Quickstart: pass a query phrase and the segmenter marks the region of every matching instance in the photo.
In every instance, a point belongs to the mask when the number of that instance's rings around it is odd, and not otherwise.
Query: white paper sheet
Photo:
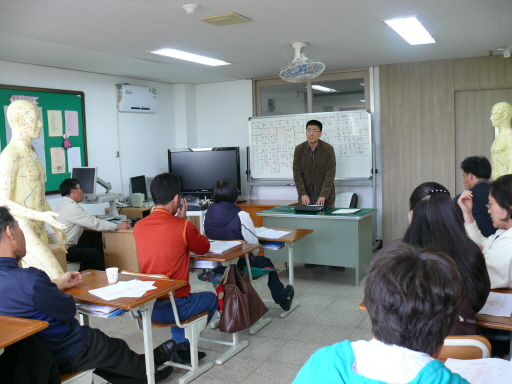
[[[65,165],[65,155],[64,148],[62,147],[53,147],[51,148],[50,149],[51,163],[52,169],[52,174],[62,174],[66,172]]]
[[[342,208],[332,212],[334,214],[351,214],[360,211],[361,209],[346,208]]]
[[[461,360],[448,358],[445,364],[451,371],[460,375],[472,384],[512,384],[512,363],[506,360],[494,358],[477,359],[469,360]]]
[[[81,161],[81,148],[79,147],[74,147],[66,149],[67,154],[68,170],[69,173],[72,173],[72,168],[76,167],[80,167],[82,166]]]
[[[76,111],[65,111],[65,118],[66,134],[69,136],[78,136],[79,132],[78,116],[78,112]]]
[[[488,315],[506,317],[510,317],[512,313],[512,294],[506,294],[502,293],[490,292],[486,302],[483,308],[479,312],[479,314],[484,314]]]
[[[240,242],[236,241],[212,241],[210,244],[210,248],[209,252],[212,253],[219,254],[224,252],[241,244]]]
[[[47,112],[48,124],[48,136],[53,137],[62,137],[63,135],[62,115],[62,111],[60,110],[48,110]]]
[[[115,284],[100,288],[88,291],[90,293],[103,299],[104,300],[112,300],[123,297],[142,297],[147,291],[157,288],[153,286],[154,281],[141,281],[136,279],[128,281],[122,281]]]
[[[291,233],[291,231],[279,231],[262,227],[260,228],[256,228],[256,234],[258,238],[277,239],[279,239]]]

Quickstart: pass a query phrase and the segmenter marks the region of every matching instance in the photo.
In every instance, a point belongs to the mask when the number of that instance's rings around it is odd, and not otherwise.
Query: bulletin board
[[[40,161],[46,172],[45,188],[47,194],[57,192],[60,184],[65,179],[71,177],[69,166],[87,166],[87,157],[85,115],[84,92],[74,91],[15,86],[11,85],[0,85],[0,100],[2,108],[0,108],[0,147],[2,151],[10,141],[11,134],[9,125],[6,116],[6,109],[13,100],[27,98],[36,102],[39,108],[43,127],[39,138],[31,140]],[[72,149],[64,149],[63,134],[68,134]]]
[[[322,122],[323,127],[321,139],[333,146],[336,157],[336,171],[335,180],[371,179],[373,170],[372,156],[371,117],[367,111],[359,110],[349,111],[258,117],[254,117],[249,119],[250,141],[250,170],[252,179],[273,180],[288,180],[293,179],[293,160],[295,147],[306,140],[306,122],[314,119]]]

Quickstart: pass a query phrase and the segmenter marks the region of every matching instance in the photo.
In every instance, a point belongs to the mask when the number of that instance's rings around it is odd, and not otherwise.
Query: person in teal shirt
[[[373,262],[366,281],[364,302],[369,312],[374,338],[369,341],[362,340],[354,342],[348,340],[320,349],[313,354],[299,372],[292,384],[321,383],[339,384],[349,383],[382,384],[386,383],[405,384],[469,384],[469,382],[456,373],[452,373],[441,361],[435,359],[458,314],[464,287],[457,266],[447,255],[430,248],[423,249],[402,243],[384,253],[381,257]]]

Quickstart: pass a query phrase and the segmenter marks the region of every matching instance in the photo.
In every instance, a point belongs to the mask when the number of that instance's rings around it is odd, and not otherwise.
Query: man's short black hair
[[[59,187],[60,192],[62,197],[63,196],[68,196],[71,194],[71,190],[75,188],[76,188],[76,186],[80,184],[80,180],[73,178],[69,178],[64,180],[63,180]]]
[[[213,194],[212,198],[214,203],[217,203],[222,201],[234,203],[238,200],[238,192],[237,187],[234,181],[230,178],[224,178],[216,181],[213,188]]]
[[[461,164],[461,168],[464,173],[470,173],[480,179],[490,179],[492,171],[491,165],[489,161],[486,157],[482,156],[472,156],[464,159]]]
[[[17,226],[17,222],[11,214],[8,208],[4,206],[0,206],[0,241],[2,240],[7,226],[13,227],[13,228]]]
[[[306,129],[311,125],[317,126],[319,129],[321,133],[323,126],[321,122],[317,120],[309,120],[306,125]]]
[[[388,345],[396,345],[432,355],[439,350],[457,318],[464,290],[462,280],[456,265],[449,256],[432,248],[423,249],[403,243],[390,249],[372,263],[366,282],[364,303],[368,310],[372,324],[372,332],[376,339]]]
[[[166,205],[172,201],[176,195],[178,195],[181,191],[181,183],[180,179],[177,175],[169,173],[163,173],[156,176],[151,183],[150,188],[150,192],[155,205]]]

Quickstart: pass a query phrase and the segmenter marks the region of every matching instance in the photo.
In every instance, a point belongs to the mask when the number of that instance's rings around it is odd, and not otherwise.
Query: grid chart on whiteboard
[[[340,112],[261,118],[254,119],[250,121],[251,143],[251,174],[253,178],[265,178],[288,179],[293,178],[292,166],[295,147],[306,140],[305,123],[313,118],[322,121],[323,127],[321,139],[333,146],[336,156],[337,168],[336,179],[371,177],[371,147],[369,115],[366,111],[354,111],[352,112]]]

